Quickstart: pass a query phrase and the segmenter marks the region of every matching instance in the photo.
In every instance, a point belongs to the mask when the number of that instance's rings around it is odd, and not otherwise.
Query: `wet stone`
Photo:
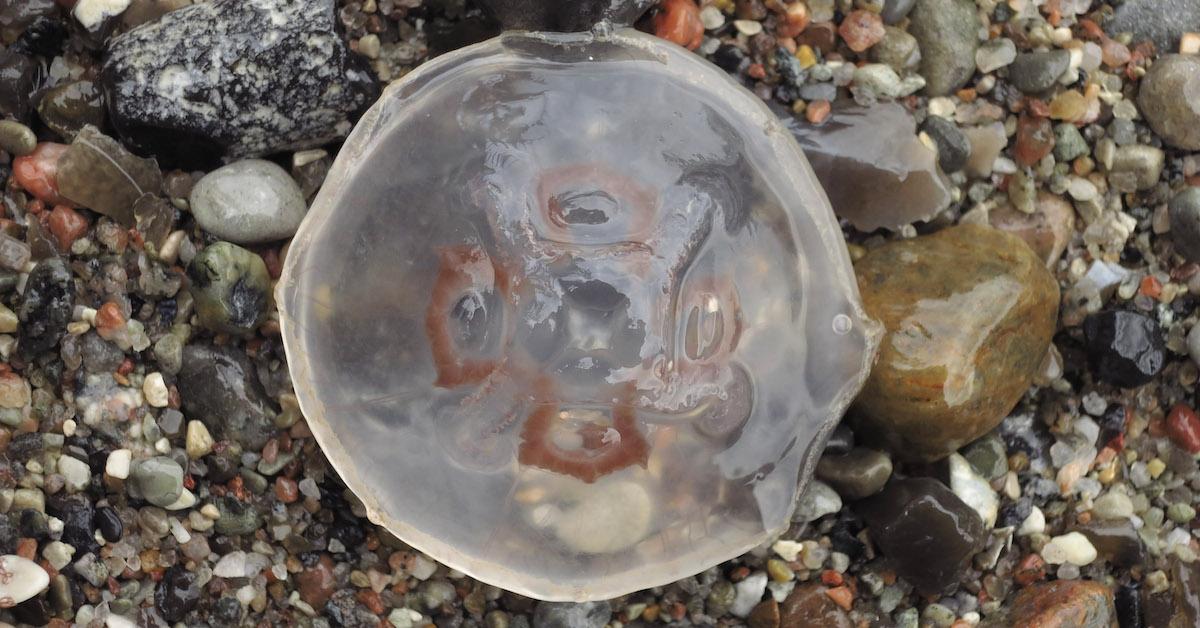
[[[814,479],[810,481],[806,489],[799,498],[793,520],[803,522],[810,522],[826,515],[838,512],[841,508],[843,503],[838,493],[826,483]]]
[[[885,0],[883,9],[881,13],[884,23],[890,25],[898,23],[903,19],[908,16],[915,4],[915,0]]]
[[[1117,566],[1129,567],[1146,563],[1147,555],[1142,540],[1129,521],[1101,520],[1078,526],[1076,530],[1085,536],[1097,551],[1099,557]]]
[[[294,234],[306,212],[306,204],[302,192],[290,175],[275,163],[262,160],[243,160],[220,168],[203,177],[193,188],[190,197],[191,210],[198,224],[207,231],[224,240],[239,244],[254,243],[285,239]]]
[[[1049,90],[1068,69],[1070,62],[1070,53],[1064,49],[1048,51],[1028,52],[1019,54],[1008,69],[1010,82],[1020,91],[1027,94],[1038,94]]]
[[[943,171],[947,173],[953,173],[962,170],[966,165],[971,153],[971,145],[967,138],[954,122],[939,116],[930,116],[923,125],[921,130],[933,140],[938,150],[938,162]]]
[[[184,471],[180,465],[172,459],[164,456],[159,456],[139,462],[134,468],[131,477],[142,497],[147,501],[157,506],[164,507],[170,506],[179,499],[183,491],[183,479]]]
[[[1200,188],[1188,186],[1173,196],[1169,204],[1169,211],[1172,240],[1175,246],[1175,250],[1191,261],[1200,263]]]
[[[1087,347],[1088,364],[1093,376],[1102,381],[1125,388],[1134,388],[1150,382],[1162,369],[1166,361],[1166,348],[1159,325],[1154,319],[1138,312],[1122,310],[1106,310],[1089,316],[1084,320],[1083,329]]]
[[[2,555],[0,559],[0,570],[11,577],[0,579],[0,598],[8,602],[5,606],[10,606],[25,602],[46,589],[49,585],[50,580],[46,571],[38,564],[22,557],[13,555]]]
[[[188,571],[182,565],[176,565],[165,571],[154,592],[154,606],[169,623],[181,622],[189,612],[196,607],[199,602],[202,591],[196,575]]]
[[[989,212],[989,225],[1012,234],[1022,239],[1046,264],[1048,268],[1053,268],[1063,254],[1074,232],[1075,212],[1071,204],[1061,197],[1046,191],[1039,191],[1035,197],[1033,213],[1026,213],[1010,206],[1004,206],[995,208]]]
[[[872,539],[900,575],[926,595],[935,595],[958,581],[969,566],[972,556],[982,548],[986,533],[978,514],[941,483],[929,478],[893,480],[881,493],[856,504],[855,508],[870,527]]]
[[[1000,477],[1009,471],[1006,449],[1002,440],[996,434],[990,434],[964,447],[961,453],[977,474],[990,481]]]
[[[949,185],[937,168],[937,157],[916,135],[914,121],[901,104],[884,103],[863,107],[848,101],[834,104],[829,120],[820,125],[811,125],[789,115],[783,119],[785,124],[800,144],[838,215],[848,219],[860,230],[871,231],[881,228],[890,228],[930,218],[948,206],[950,200]]]
[[[925,91],[929,96],[940,96],[950,94],[964,85],[975,72],[975,51],[979,44],[977,32],[980,26],[974,3],[969,0],[917,0],[909,17],[911,21],[909,31],[919,42],[922,56],[921,73],[927,81]]]
[[[20,351],[28,359],[54,348],[64,333],[71,319],[75,295],[75,287],[72,273],[64,260],[56,257],[42,260],[29,275],[18,311],[20,322]]]
[[[1013,625],[1034,628],[1110,628],[1114,625],[1116,618],[1112,591],[1100,582],[1062,580],[1048,583],[1036,583],[1020,591],[1013,602],[1010,619]]]
[[[35,62],[27,56],[10,50],[0,50],[0,117],[11,117],[23,122],[30,122],[30,96],[35,90],[37,82]]]
[[[95,509],[93,504],[88,497],[78,495],[65,498],[53,498],[47,501],[47,512],[63,522],[63,529],[60,539],[65,543],[75,548],[77,556],[87,553],[98,551],[98,545],[94,538],[94,531],[93,522]]]
[[[884,34],[881,40],[871,48],[870,58],[873,62],[886,64],[898,73],[916,68],[920,61],[920,50],[915,38],[904,30],[896,27],[889,26],[884,28]]]
[[[790,628],[852,628],[854,624],[847,613],[842,609],[825,593],[827,588],[819,583],[797,585],[780,606],[780,625]]]
[[[123,148],[120,143],[98,131],[95,127],[86,126],[77,135],[58,163],[57,180],[59,191],[63,196],[82,206],[108,216],[125,226],[132,227],[135,223],[133,212],[134,203],[144,194],[158,192],[162,183],[161,174],[155,160],[139,158]]]
[[[138,152],[154,154],[166,162],[197,165],[216,161],[220,157],[244,157],[317,146],[347,135],[353,119],[378,97],[378,84],[362,58],[350,51],[337,29],[334,0],[268,0],[249,4],[240,0],[221,0],[184,7],[114,39],[110,44],[102,75],[112,122],[124,140]],[[253,58],[254,62],[228,63],[224,60]]]
[[[115,509],[107,506],[104,506],[96,509],[94,517],[94,524],[106,541],[114,543],[120,540],[123,534],[123,523]]]
[[[1166,142],[1174,147],[1191,150],[1200,149],[1200,56],[1169,54],[1156,60],[1142,79],[1138,97],[1139,108],[1152,128]]]
[[[203,249],[192,261],[188,268],[188,275],[192,282],[191,293],[195,301],[196,314],[201,325],[214,331],[239,335],[251,335],[265,319],[271,298],[270,277],[261,256],[229,242],[218,242]]]
[[[865,448],[856,448],[843,455],[824,455],[819,462],[816,471],[817,476],[835,489],[842,498],[853,500],[867,497],[881,490],[891,476],[892,470],[892,461],[885,453]]]
[[[27,126],[14,120],[0,120],[0,150],[7,152],[14,156],[22,156],[30,154],[35,150],[37,143],[37,137]]]
[[[1024,242],[1014,236],[986,226],[960,225],[926,236],[890,243],[872,250],[855,267],[867,313],[883,323],[887,332],[876,364],[850,416],[857,433],[881,444],[896,456],[917,460],[938,460],[996,427],[1024,394],[1047,351],[1057,322],[1058,285],[1043,263]]]
[[[215,530],[220,534],[231,536],[240,536],[251,534],[260,527],[262,523],[258,514],[251,505],[243,503],[232,497],[225,497],[216,501],[220,514],[214,525]]]
[[[37,107],[38,115],[47,127],[69,142],[86,126],[101,127],[105,120],[104,99],[99,87],[91,81],[83,80],[63,83],[45,92],[39,101]]]

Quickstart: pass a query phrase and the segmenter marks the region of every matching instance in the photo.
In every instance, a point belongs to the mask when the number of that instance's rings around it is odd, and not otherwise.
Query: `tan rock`
[[[989,214],[989,221],[992,226],[1017,236],[1026,242],[1039,257],[1043,259],[1048,267],[1053,267],[1061,257],[1073,233],[1075,214],[1071,205],[1061,197],[1047,192],[1040,192],[1037,198],[1033,214],[1027,214],[1009,206],[993,209]]]
[[[868,252],[855,269],[867,313],[884,324],[886,331],[877,363],[858,398],[851,418],[862,437],[886,447],[898,457],[914,460],[938,460],[995,428],[1024,394],[1048,349],[1056,324],[1060,288],[1041,260],[1020,238],[987,226],[958,225],[924,237],[892,242]]]

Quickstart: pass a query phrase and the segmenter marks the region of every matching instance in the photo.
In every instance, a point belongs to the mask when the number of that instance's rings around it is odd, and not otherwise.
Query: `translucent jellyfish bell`
[[[866,376],[878,334],[861,309],[849,258],[829,205],[798,145],[762,103],[716,68],[686,50],[631,30],[599,29],[592,33],[512,33],[432,60],[390,87],[350,136],[289,251],[278,294],[288,360],[302,409],[331,463],[366,506],[371,519],[441,562],[493,585],[546,600],[604,599],[684,578],[745,552],[783,531],[828,435]]]

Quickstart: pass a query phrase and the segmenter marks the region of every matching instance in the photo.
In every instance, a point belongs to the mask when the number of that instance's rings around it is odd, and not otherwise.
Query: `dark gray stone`
[[[1065,50],[1031,52],[1018,54],[1014,61],[1009,67],[1009,80],[1021,92],[1029,94],[1035,94],[1043,92],[1051,88],[1069,67],[1070,53]]]
[[[934,142],[938,149],[938,162],[943,171],[947,173],[957,172],[965,167],[971,154],[971,143],[954,122],[939,116],[930,116],[923,125],[922,129]]]
[[[38,81],[36,65],[28,56],[8,50],[0,50],[0,118],[11,117],[24,122],[29,121],[31,111],[30,96],[35,89]]]
[[[534,30],[560,32],[576,32],[589,30],[600,21],[607,20],[616,25],[630,25],[654,4],[656,0],[577,0],[569,2],[547,2],[543,0],[481,0],[481,4],[509,30]]]
[[[245,157],[316,146],[347,136],[354,119],[374,101],[380,90],[364,59],[351,52],[336,29],[335,0],[219,0],[181,8],[114,39],[101,74],[113,125],[128,145],[172,165],[196,166],[209,164],[221,157]]]
[[[257,451],[263,447],[274,431],[273,419],[277,412],[272,406],[250,362],[241,352],[224,347],[205,345],[189,345],[184,349],[182,367],[177,382],[185,415],[203,421],[216,438],[228,438],[241,444],[245,449]]]
[[[1175,195],[1170,202],[1169,209],[1172,239],[1175,245],[1175,249],[1191,261],[1200,261],[1200,188],[1188,187]]]
[[[1112,37],[1125,32],[1132,33],[1134,42],[1152,40],[1160,53],[1176,52],[1182,33],[1196,30],[1200,23],[1200,3],[1195,0],[1126,0],[1115,9],[1112,19],[1104,26]]]
[[[22,356],[29,359],[55,347],[71,321],[75,295],[75,287],[72,272],[63,259],[55,257],[40,261],[29,275],[18,313],[21,324],[19,332],[19,346]]]
[[[898,23],[910,13],[915,4],[915,0],[886,0],[882,11],[881,16],[885,24],[892,25]]]

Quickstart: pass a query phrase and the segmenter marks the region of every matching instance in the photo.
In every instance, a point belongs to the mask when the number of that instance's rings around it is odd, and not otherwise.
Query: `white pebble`
[[[734,23],[735,28],[742,34],[749,36],[753,36],[762,32],[763,28],[762,24],[760,22],[752,20],[735,20]]]
[[[146,376],[142,386],[142,390],[148,404],[153,407],[158,408],[162,408],[167,406],[169,402],[169,392],[162,374],[158,372],[153,372]]]
[[[0,578],[0,599],[15,605],[30,599],[48,588],[50,580],[46,571],[40,566],[32,561],[16,555],[5,555],[0,557],[0,569],[11,577]]]
[[[66,419],[63,424],[63,435],[67,437],[73,436],[75,434],[77,427],[77,423],[72,419]]]
[[[747,617],[751,611],[762,599],[768,579],[767,574],[763,572],[757,572],[747,577],[735,585],[736,595],[729,612],[738,617]]]
[[[1040,534],[1045,531],[1046,523],[1044,513],[1035,505],[1029,514],[1021,524],[1016,534],[1019,536],[1027,536],[1035,534]]]
[[[79,0],[73,11],[73,15],[80,24],[90,31],[96,30],[105,19],[119,15],[125,11],[130,4],[132,0]]]
[[[1041,553],[1044,560],[1050,564],[1062,564],[1067,563],[1078,566],[1082,566],[1092,563],[1097,557],[1097,551],[1086,536],[1078,532],[1071,532],[1064,535],[1053,537],[1043,548]]]
[[[725,18],[722,12],[715,6],[709,5],[700,11],[700,18],[703,25],[706,30],[714,30],[723,26],[725,22]]]
[[[129,476],[132,452],[127,449],[119,449],[113,451],[107,458],[105,469],[105,473],[111,477],[118,479],[127,479]]]
[[[987,481],[976,473],[965,458],[956,452],[949,457],[950,477],[950,486],[952,491],[969,506],[979,514],[987,529],[994,527],[998,513],[999,501],[996,494]]]
[[[90,468],[86,463],[73,457],[64,455],[58,459],[58,472],[64,477],[67,488],[73,492],[79,491],[87,487],[91,478]]]
[[[241,578],[246,577],[246,562],[247,554],[243,551],[238,550],[225,555],[217,562],[213,569],[213,575],[222,578]]]
[[[1101,519],[1128,519],[1134,515],[1134,508],[1132,502],[1128,496],[1122,492],[1111,491],[1095,500],[1092,511],[1095,516]]]
[[[788,562],[795,561],[803,548],[803,544],[799,542],[780,539],[772,545],[772,550],[784,560]]]
[[[189,458],[196,459],[201,458],[211,452],[214,444],[214,440],[206,426],[200,421],[193,420],[188,423],[186,439],[186,451]]]
[[[41,554],[53,568],[60,571],[69,563],[76,550],[73,546],[59,541],[53,541],[46,545]]]

